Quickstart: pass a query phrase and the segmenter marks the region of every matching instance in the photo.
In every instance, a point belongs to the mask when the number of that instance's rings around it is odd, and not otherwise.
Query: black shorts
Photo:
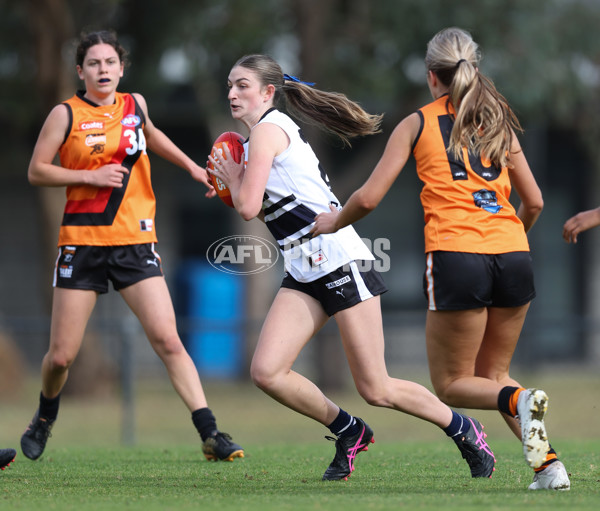
[[[108,280],[112,281],[113,287],[117,291],[147,278],[163,275],[160,256],[155,250],[155,243],[120,246],[61,246],[55,267],[53,287],[72,289],[92,290],[102,293],[108,293]]]
[[[501,254],[481,254],[457,252],[435,251],[426,254],[426,269],[423,279],[423,287],[429,310],[463,310],[486,307],[515,307],[524,305],[532,300],[536,294],[535,290],[531,257],[529,252],[513,252]]]
[[[297,281],[287,273],[282,282],[281,287],[297,290],[307,294],[319,301],[326,313],[331,316],[340,311],[351,307],[363,301],[386,292],[387,288],[380,274],[369,265],[369,270],[361,271],[356,262],[352,262],[312,282],[302,283]]]

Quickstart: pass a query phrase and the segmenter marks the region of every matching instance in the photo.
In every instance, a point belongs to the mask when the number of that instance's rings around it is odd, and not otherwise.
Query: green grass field
[[[0,509],[121,510],[183,510],[192,509],[281,510],[293,509],[324,510],[440,509],[449,510],[480,509],[598,509],[600,502],[600,413],[598,406],[599,376],[590,373],[565,372],[545,377],[529,375],[520,379],[539,382],[548,392],[551,399],[547,425],[551,440],[571,475],[571,492],[527,492],[533,474],[523,460],[519,442],[512,437],[496,412],[473,412],[485,424],[489,442],[498,459],[493,479],[472,479],[456,447],[434,426],[389,410],[374,409],[363,403],[352,389],[331,397],[351,412],[366,419],[375,431],[376,443],[358,457],[357,469],[348,481],[324,482],[320,478],[334,455],[334,444],[323,439],[328,430],[278,405],[249,384],[211,382],[204,386],[220,426],[246,448],[246,457],[231,463],[205,461],[188,413],[164,379],[136,382],[135,445],[121,446],[121,407],[118,395],[90,402],[65,398],[47,450],[39,461],[31,462],[18,451],[16,462],[0,474]],[[17,448],[20,435],[34,411],[37,391],[34,384],[15,400],[3,403],[0,418],[0,446]],[[428,385],[426,376],[412,375],[402,376]]]

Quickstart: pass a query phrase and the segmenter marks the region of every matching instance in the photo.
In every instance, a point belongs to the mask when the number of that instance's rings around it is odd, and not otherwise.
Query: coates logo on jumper
[[[263,272],[274,266],[279,257],[279,252],[277,247],[272,243],[267,240],[257,236],[243,235],[236,235],[222,238],[211,244],[207,251],[206,256],[209,263],[216,269],[223,272],[231,274],[253,274]]]
[[[128,127],[134,127],[138,126],[141,122],[141,120],[139,116],[133,114],[129,114],[121,120],[121,124]]]
[[[104,128],[104,122],[102,121],[84,121],[79,124],[79,129],[83,131],[90,130],[103,130]]]

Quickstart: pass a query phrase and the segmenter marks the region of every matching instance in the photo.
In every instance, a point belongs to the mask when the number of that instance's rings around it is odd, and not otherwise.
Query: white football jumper
[[[285,270],[298,282],[311,282],[354,260],[374,260],[373,255],[351,225],[334,233],[320,235],[311,239],[308,234],[313,225],[315,216],[323,212],[330,212],[329,204],[341,209],[340,203],[329,187],[329,181],[310,145],[304,139],[299,126],[287,115],[274,108],[265,113],[257,125],[263,123],[270,123],[278,126],[285,131],[290,141],[288,148],[274,159],[266,187],[262,208],[266,225],[276,240],[283,255]],[[244,150],[247,156],[249,142],[245,141]]]

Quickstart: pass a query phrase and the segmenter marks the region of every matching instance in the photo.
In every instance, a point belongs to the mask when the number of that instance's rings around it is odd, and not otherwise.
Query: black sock
[[[216,420],[211,410],[206,407],[197,410],[192,413],[192,420],[202,440],[205,441],[210,436],[214,436],[217,432]]]
[[[505,386],[507,387],[502,388],[498,395],[498,407],[499,411],[503,412],[512,417],[514,417],[510,410],[510,399],[512,395],[515,391],[519,390],[520,387]]]
[[[452,411],[453,416],[451,422],[447,427],[443,429],[447,436],[452,437],[468,432],[470,428],[470,424],[466,417],[453,410]]]
[[[46,398],[40,391],[39,408],[39,416],[46,419],[50,422],[54,422],[56,420],[59,408],[60,394],[54,398]]]
[[[349,414],[340,408],[339,414],[336,418],[328,427],[333,434],[339,437],[347,436],[355,434],[358,432],[358,424],[354,417]]]

